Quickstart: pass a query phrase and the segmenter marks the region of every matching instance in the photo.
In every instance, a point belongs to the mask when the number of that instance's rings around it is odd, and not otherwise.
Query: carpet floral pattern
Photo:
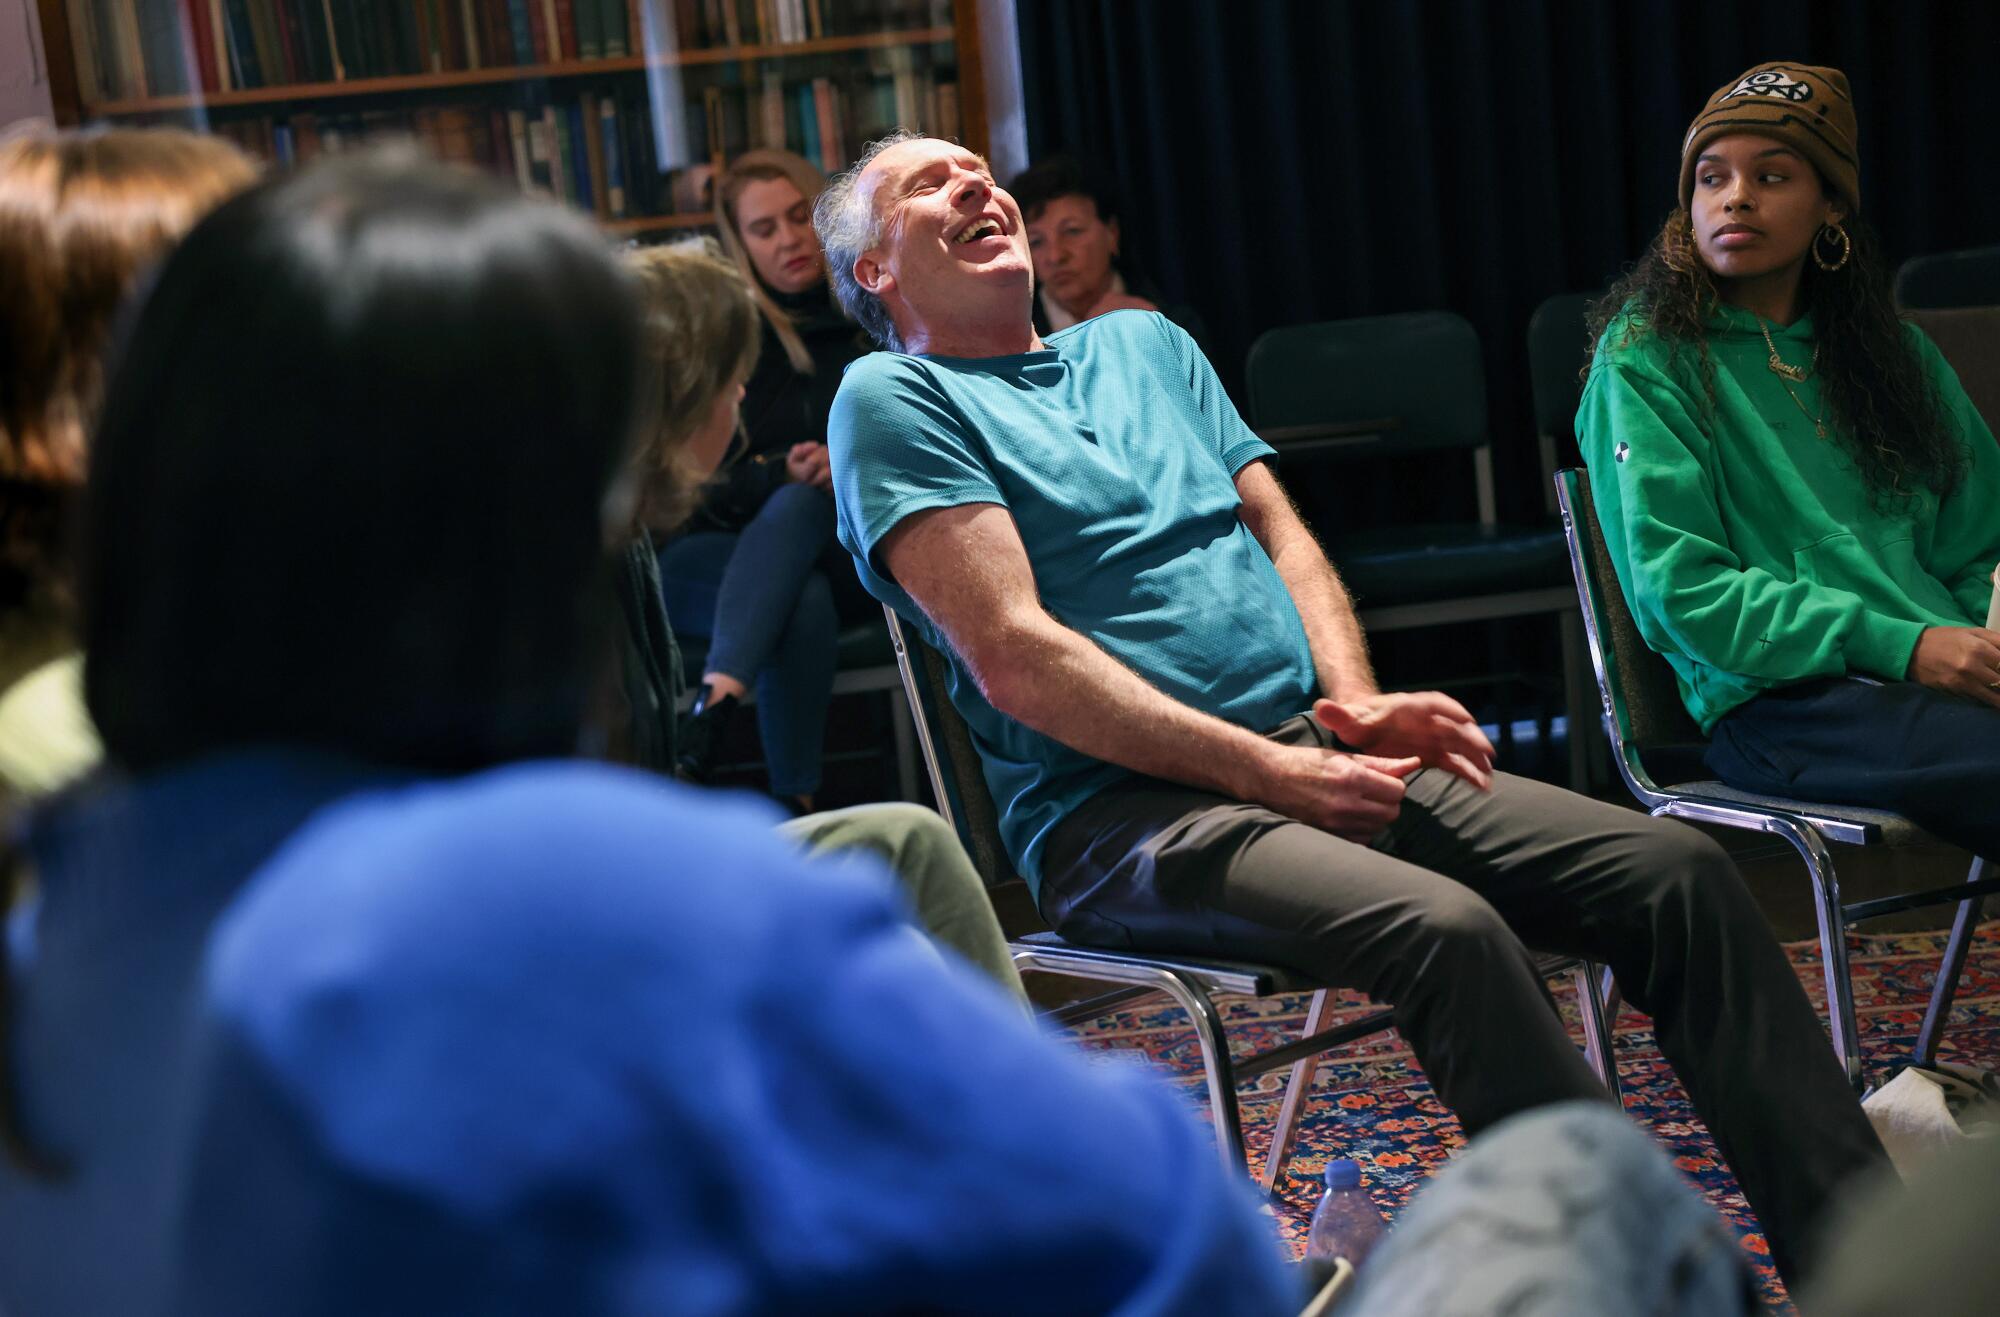
[[[1456,1120],[1440,1103],[1399,1035],[1388,1031],[1329,1054],[1321,1061],[1276,1204],[1282,1235],[1295,1249],[1302,1248],[1325,1162],[1343,1156],[1360,1162],[1372,1197],[1391,1218],[1465,1140]],[[1666,1147],[1675,1163],[1734,1228],[1771,1302],[1788,1308],[1753,1215],[1678,1083],[1655,1047],[1649,1019],[1627,1007],[1616,1020],[1618,1062],[1627,1113]],[[1943,934],[1851,936],[1850,961],[1868,1078],[1876,1084],[1890,1077],[1910,1053],[1943,946]],[[1096,1020],[1074,1032],[1084,1046],[1141,1058],[1183,1088],[1191,1106],[1208,1115],[1199,1048],[1180,1011],[1155,999]],[[1981,926],[1966,966],[1941,1057],[1991,1068],[2000,1067],[2000,921]],[[1222,1002],[1233,1051],[1240,1055],[1298,1037],[1309,996]],[[1251,1166],[1261,1171],[1289,1070],[1279,1070],[1239,1089]],[[1824,994],[1817,943],[1802,941],[1786,948],[1823,1019]],[[1582,1038],[1567,979],[1555,991],[1574,1038]],[[1342,1022],[1370,1009],[1363,998],[1351,996],[1331,1023]]]

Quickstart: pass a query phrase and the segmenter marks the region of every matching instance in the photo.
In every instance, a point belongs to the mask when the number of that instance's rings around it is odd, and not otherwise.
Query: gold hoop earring
[[[1823,271],[1831,273],[1842,269],[1850,259],[1852,247],[1851,237],[1840,223],[1836,222],[1823,226],[1816,234],[1810,247],[1815,264]],[[1821,254],[1821,240],[1830,236],[1838,242],[1840,249],[1838,259],[1830,262]]]

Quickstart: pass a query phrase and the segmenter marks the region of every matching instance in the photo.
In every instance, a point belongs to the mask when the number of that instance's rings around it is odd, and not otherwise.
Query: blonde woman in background
[[[761,349],[754,369],[741,381],[745,448],[707,489],[686,526],[662,544],[660,559],[668,612],[682,633],[707,639],[709,648],[692,719],[681,744],[681,771],[699,781],[710,776],[723,733],[749,689],[756,688],[758,719],[773,794],[795,811],[809,810],[819,785],[824,723],[836,666],[839,619],[835,586],[866,608],[850,568],[833,547],[833,505],[825,439],[826,421],[843,367],[866,350],[857,330],[832,303],[810,210],[825,180],[807,160],[786,151],[757,150],[741,156],[717,182],[717,227],[755,306]]]
[[[680,729],[674,716],[681,694],[680,657],[657,590],[646,585],[655,558],[648,526],[674,529],[718,467],[736,435],[744,383],[759,367],[760,335],[767,327],[751,284],[708,243],[694,242],[637,251],[628,259],[640,282],[646,355],[656,374],[657,424],[635,458],[638,522],[621,592],[629,635],[624,667],[637,757],[657,767],[675,763]],[[935,811],[909,804],[879,804],[804,815],[779,828],[814,854],[864,850],[884,858],[908,891],[921,925],[934,940],[960,954],[1019,998],[1024,991],[980,879],[951,829]]]
[[[103,353],[117,309],[139,277],[212,207],[254,180],[255,167],[238,149],[220,139],[167,129],[64,131],[33,123],[0,140],[0,421],[0,799],[52,790],[96,762],[100,749],[81,701],[68,572],[63,559],[72,507],[85,475],[87,438],[101,393]]]

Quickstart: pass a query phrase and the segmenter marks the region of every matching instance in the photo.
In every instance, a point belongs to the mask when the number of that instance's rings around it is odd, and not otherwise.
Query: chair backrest
[[[1589,346],[1586,323],[1588,307],[1598,294],[1574,293],[1550,297],[1539,304],[1529,320],[1527,345],[1530,365],[1532,399],[1538,433],[1559,438],[1572,435],[1581,392],[1581,373]]]
[[[951,664],[885,604],[884,611],[916,730],[941,815],[953,826],[985,884],[990,888],[1019,880],[999,838],[998,812],[984,779],[983,767],[969,728],[950,700]]]
[[[1687,752],[1704,744],[1703,736],[1682,702],[1673,669],[1643,641],[1622,591],[1599,524],[1585,473],[1572,467],[1557,474],[1556,485],[1591,656],[1614,755],[1627,782],[1642,799],[1658,791],[1640,759],[1642,752]]]
[[[1527,341],[1532,399],[1549,510],[1554,511],[1553,475],[1568,444],[1573,442],[1575,417],[1580,401],[1582,368],[1588,348],[1587,311],[1596,294],[1576,293],[1550,297],[1539,304],[1529,320]]]
[[[1309,439],[1314,433],[1347,431],[1347,442],[1326,449],[1349,457],[1484,447],[1488,441],[1483,364],[1476,330],[1460,316],[1447,312],[1423,312],[1305,324],[1266,331],[1252,344],[1245,367],[1254,426],[1281,451],[1290,435]]]
[[[2000,433],[2000,305],[1911,311],[1908,316],[1933,339],[1957,374],[1967,394],[1991,430]]]
[[[2000,245],[1916,257],[1904,262],[1895,275],[1894,293],[1897,306],[1904,308],[1945,308],[2000,305]]]

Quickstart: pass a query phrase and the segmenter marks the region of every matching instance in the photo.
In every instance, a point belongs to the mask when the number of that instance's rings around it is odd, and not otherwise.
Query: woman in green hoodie
[[[1712,739],[1707,762],[1720,779],[1743,790],[1894,809],[1976,853],[2000,857],[2000,633],[1984,628],[2000,546],[2000,448],[1933,343],[1895,314],[1874,235],[1860,222],[1854,110],[1844,75],[1832,69],[1777,62],[1756,67],[1716,91],[1685,137],[1677,208],[1640,260],[1597,309],[1597,343],[1576,425],[1609,549],[1642,636],[1674,666],[1685,705]]]

